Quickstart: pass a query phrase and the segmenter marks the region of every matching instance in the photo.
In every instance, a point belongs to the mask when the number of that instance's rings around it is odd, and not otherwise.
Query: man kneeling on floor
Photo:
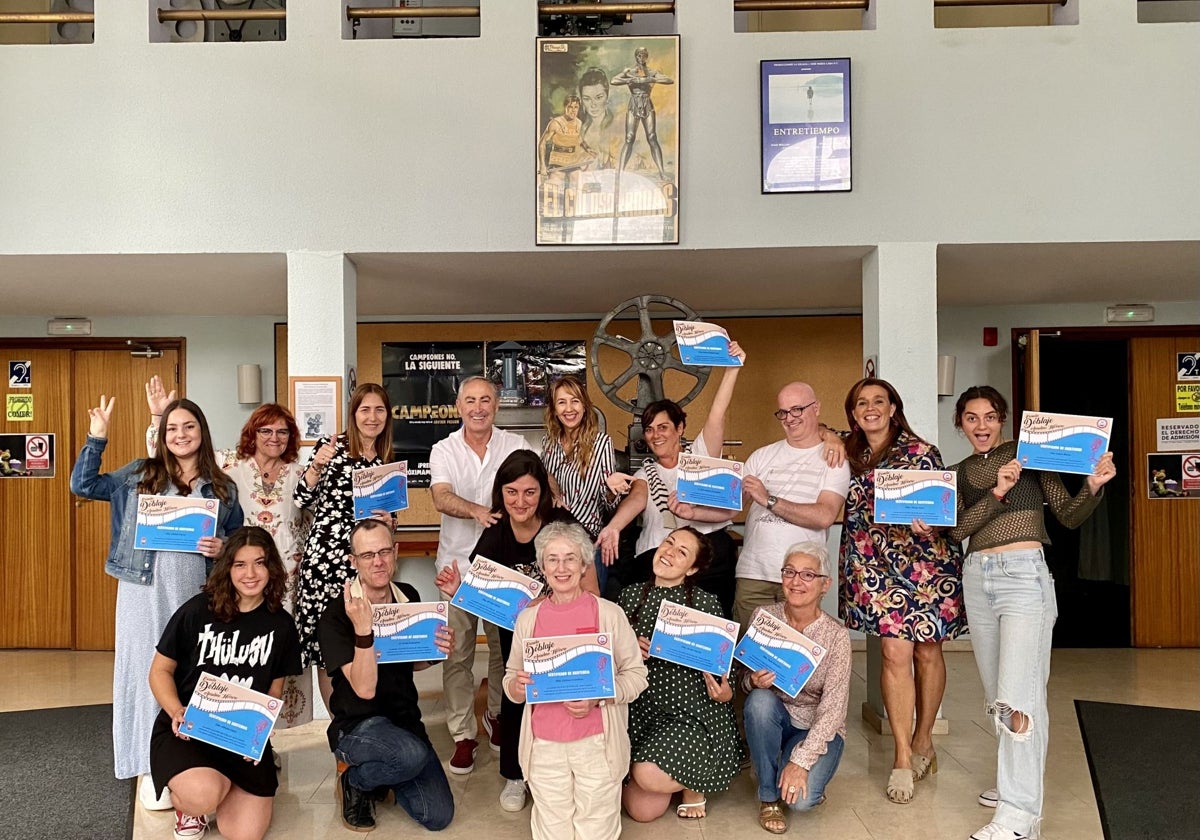
[[[330,707],[332,720],[328,730],[329,741],[338,763],[337,794],[344,825],[355,831],[371,831],[375,826],[375,803],[394,795],[395,802],[427,830],[445,829],[454,816],[454,802],[443,767],[428,738],[421,719],[413,673],[434,663],[405,663],[377,664],[372,629],[372,604],[421,601],[416,589],[407,584],[393,584],[396,565],[392,531],[377,519],[359,521],[350,534],[351,561],[358,575],[346,582],[344,596],[329,603],[318,627],[320,645],[333,685]],[[442,626],[434,643],[441,652],[448,653],[453,647],[453,630]]]

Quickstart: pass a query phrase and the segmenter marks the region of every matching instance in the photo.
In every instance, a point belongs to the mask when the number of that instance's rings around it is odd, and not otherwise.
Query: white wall
[[[344,3],[314,0],[288,8],[288,40],[281,43],[149,44],[147,8],[138,2],[99,4],[94,46],[0,45],[0,254],[345,251],[349,252],[533,250],[534,18],[531,2],[486,2],[480,39],[345,41],[341,36]],[[1192,82],[1200,76],[1200,28],[1192,24],[1137,24],[1133,0],[1088,0],[1076,26],[935,30],[929,3],[879,3],[874,31],[735,34],[730,3],[681,2],[675,22],[683,40],[682,246],[696,248],[873,244],[881,241],[982,242],[1194,240],[1200,211],[1199,101]],[[847,195],[763,196],[759,194],[759,59],[849,55],[853,61],[855,190]]]

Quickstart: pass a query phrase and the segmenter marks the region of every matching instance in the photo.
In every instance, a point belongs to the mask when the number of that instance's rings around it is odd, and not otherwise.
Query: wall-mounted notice
[[[1200,352],[1194,352],[1190,353],[1177,353],[1177,380],[1182,381],[1200,382]]]
[[[837,191],[851,191],[851,95],[849,58],[766,60],[760,63],[761,188],[763,193]]]
[[[1176,384],[1176,411],[1183,413],[1200,413],[1200,384],[1189,384]]]
[[[1200,418],[1161,418],[1156,420],[1157,430],[1157,449],[1161,451],[1200,451]]]
[[[1200,453],[1148,453],[1147,460],[1148,499],[1165,499],[1200,498]]]

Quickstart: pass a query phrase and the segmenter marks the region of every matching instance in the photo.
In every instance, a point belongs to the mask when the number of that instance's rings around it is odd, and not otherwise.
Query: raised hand
[[[158,375],[154,375],[145,385],[147,404],[152,416],[160,418],[167,406],[177,398],[176,390],[172,390],[167,394],[161,379]]]
[[[365,598],[355,597],[351,594],[351,581],[347,580],[344,584],[344,593],[346,613],[352,624],[356,635],[366,635],[372,632],[372,608]]]
[[[1015,458],[998,468],[997,481],[995,492],[997,496],[1002,497],[1006,495],[1019,480],[1022,470],[1020,462]]]
[[[1116,471],[1112,453],[1107,451],[1099,461],[1092,475],[1087,477],[1087,483],[1089,491],[1092,495],[1097,495],[1102,487],[1116,475]]]
[[[452,560],[451,564],[445,567],[437,573],[435,580],[435,584],[438,589],[449,598],[452,598],[461,584],[461,576],[457,560]]]
[[[106,439],[112,413],[115,397],[107,398],[102,394],[99,401],[99,406],[90,408],[88,412],[89,418],[89,436],[100,439]]]

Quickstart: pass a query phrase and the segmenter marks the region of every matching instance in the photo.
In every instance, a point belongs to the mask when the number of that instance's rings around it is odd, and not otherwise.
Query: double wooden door
[[[22,339],[0,341],[0,354],[7,360],[30,361],[30,388],[7,388],[7,393],[33,396],[32,420],[8,420],[7,411],[0,426],[1,435],[54,435],[55,472],[52,478],[0,477],[0,516],[4,537],[0,541],[0,586],[7,607],[0,615],[0,648],[60,648],[102,650],[113,649],[116,582],[103,572],[110,536],[110,505],[75,498],[69,491],[70,471],[88,432],[88,409],[97,405],[102,394],[116,398],[102,471],[111,471],[145,454],[145,431],[148,420],[143,384],[154,374],[182,393],[183,339],[143,340],[161,355],[151,358],[132,355],[123,339],[70,340]]]

